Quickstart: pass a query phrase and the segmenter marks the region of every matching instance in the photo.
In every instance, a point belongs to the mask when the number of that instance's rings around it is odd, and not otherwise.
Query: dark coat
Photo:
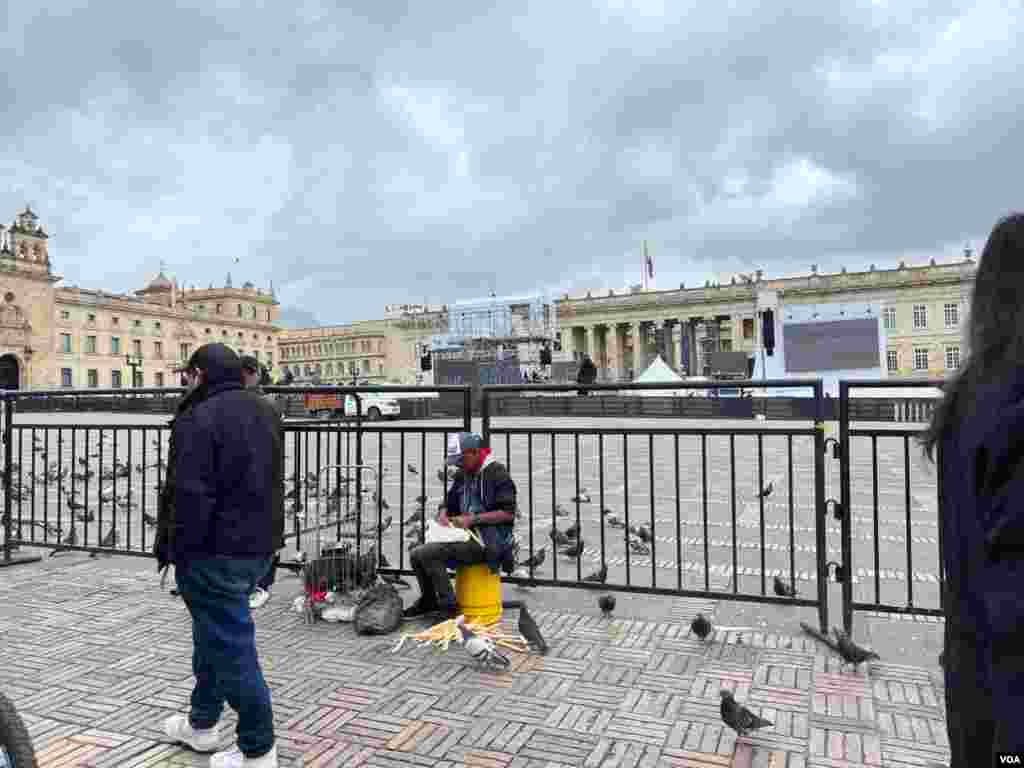
[[[1024,730],[1017,722],[1024,699],[1024,473],[1024,374],[1013,380],[1003,380],[978,393],[966,407],[961,421],[941,442],[941,494],[943,557],[946,574],[944,655],[948,729],[951,746],[951,768],[968,768],[995,764],[992,751],[1024,751]]]
[[[577,379],[577,384],[592,384],[596,381],[598,372],[596,366],[590,358],[586,358],[581,363],[578,370]]]
[[[157,532],[153,546],[153,553],[157,560],[159,572],[173,561],[174,495],[174,478],[176,463],[176,454],[174,432],[174,425],[177,418],[190,409],[202,395],[201,389],[193,389],[177,405],[175,416],[170,422],[171,432],[168,448],[166,467],[158,501],[157,518]]]
[[[489,459],[480,471],[481,485],[481,503],[485,512],[501,510],[517,514],[516,487],[505,466],[499,462]],[[481,524],[475,527],[486,547],[487,553],[487,563],[493,573],[497,573],[503,567],[510,571],[510,560],[513,556],[514,524]],[[446,505],[447,514],[452,517],[461,513],[462,494],[466,483],[466,474],[460,469],[456,474],[448,491]]]
[[[196,403],[175,420],[173,437],[176,448],[173,494],[174,526],[172,549],[178,567],[189,559],[218,556],[264,558],[283,546],[284,520],[283,485],[283,425],[275,408],[257,392],[243,389],[240,380],[212,380]]]

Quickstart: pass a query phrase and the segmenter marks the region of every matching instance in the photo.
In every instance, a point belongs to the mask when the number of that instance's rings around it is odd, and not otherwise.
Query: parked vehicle
[[[315,418],[355,418],[357,410],[355,397],[351,395],[343,395],[332,393],[306,393],[304,402],[306,413]],[[397,399],[375,394],[362,394],[360,398],[362,417],[373,422],[385,418],[397,419],[401,412],[400,404]]]

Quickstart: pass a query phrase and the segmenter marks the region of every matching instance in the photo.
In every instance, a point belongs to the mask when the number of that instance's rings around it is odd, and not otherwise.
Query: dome
[[[147,287],[147,290],[171,290],[173,286],[171,281],[166,277],[162,270],[159,273]]]

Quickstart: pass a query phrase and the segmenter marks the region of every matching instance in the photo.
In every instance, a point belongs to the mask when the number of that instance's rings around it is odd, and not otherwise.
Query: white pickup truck
[[[345,395],[343,404],[341,395],[335,394],[307,393],[305,397],[305,409],[309,415],[318,418],[355,418],[357,410],[355,396]],[[391,397],[367,393],[359,396],[362,416],[365,420],[374,421],[384,418],[397,419],[401,411],[399,400]]]

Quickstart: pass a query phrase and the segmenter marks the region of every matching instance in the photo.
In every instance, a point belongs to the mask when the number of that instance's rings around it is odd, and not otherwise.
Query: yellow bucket
[[[456,599],[461,613],[465,615],[467,623],[476,623],[488,625],[498,622],[502,616],[502,592],[500,576],[492,572],[487,564],[470,565],[457,568],[455,583]]]

